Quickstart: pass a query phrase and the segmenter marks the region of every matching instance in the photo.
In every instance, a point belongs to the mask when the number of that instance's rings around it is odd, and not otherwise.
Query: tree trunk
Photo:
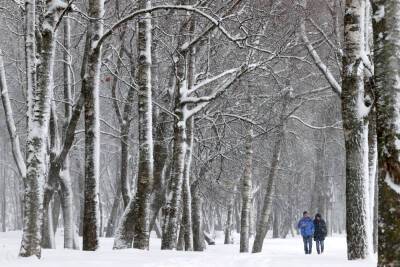
[[[184,169],[183,188],[183,202],[182,226],[184,231],[185,251],[193,251],[193,241],[192,218],[192,206],[191,201],[190,178],[190,172],[192,156],[193,142],[194,133],[193,135],[194,120],[193,117],[188,120],[187,125],[188,143],[186,146],[186,157]]]
[[[276,204],[275,206],[273,216],[273,236],[271,236],[275,239],[280,237],[279,224],[280,226],[280,215],[278,209],[279,208]]]
[[[271,165],[266,185],[264,198],[262,210],[258,220],[256,234],[255,239],[253,244],[252,253],[256,253],[261,252],[264,240],[268,230],[268,221],[271,213],[272,207],[272,199],[273,195],[274,181],[279,164],[283,137],[279,137],[275,144],[273,152]],[[280,134],[283,136],[283,133]]]
[[[263,206],[258,220],[255,239],[253,244],[252,253],[256,253],[261,252],[264,240],[268,230],[268,222],[272,209],[272,201],[274,185],[274,181],[276,176],[277,168],[278,170],[280,160],[282,147],[285,140],[286,122],[286,112],[291,96],[291,92],[289,89],[286,93],[284,91],[282,109],[279,124],[278,139],[274,147],[273,151],[271,164],[270,169],[267,180],[265,184],[265,193],[263,202]]]
[[[59,191],[63,216],[64,230],[64,248],[73,249],[74,247],[75,227],[74,223],[73,202],[73,196],[71,180],[69,170],[70,164],[68,154],[62,163],[59,173],[60,193]],[[72,109],[71,104],[73,100],[72,91],[72,80],[70,66],[71,68],[71,58],[69,54],[71,45],[70,40],[70,24],[68,19],[64,19],[64,35],[63,42],[65,50],[63,54],[64,62],[63,66],[64,86],[64,114],[63,137],[63,142],[67,137],[69,139],[67,130],[72,118]]]
[[[115,232],[118,213],[119,208],[121,200],[121,191],[119,186],[116,187],[118,188],[115,194],[111,210],[107,224],[106,231],[106,237],[113,237]]]
[[[242,187],[241,191],[242,197],[241,225],[240,234],[240,252],[249,252],[249,241],[250,219],[251,200],[252,186],[252,171],[253,151],[252,147],[253,137],[253,132],[251,128],[250,128],[247,135],[246,142],[246,158],[244,174],[242,182]]]
[[[353,260],[366,258],[368,251],[368,241],[366,225],[367,224],[366,211],[366,194],[365,185],[369,175],[366,172],[368,161],[364,159],[368,157],[367,130],[364,121],[365,116],[368,115],[364,102],[364,76],[363,72],[364,66],[361,58],[364,48],[363,43],[364,33],[362,32],[365,7],[365,0],[347,0],[345,5],[344,32],[343,80],[342,85],[342,115],[345,141],[346,159],[346,215],[347,247],[348,259]]]
[[[88,53],[87,62],[85,69],[85,73],[82,85],[82,92],[85,98],[85,168],[84,207],[83,230],[83,250],[93,251],[97,249],[99,244],[98,238],[99,236],[99,206],[98,191],[100,140],[99,109],[99,82],[101,58],[101,48],[96,45],[103,31],[104,0],[89,0],[89,17],[96,18],[90,21],[88,32],[89,35],[87,40],[90,44]]]
[[[134,237],[134,227],[136,220],[137,217],[135,213],[135,198],[131,197],[129,204],[126,208],[123,214],[115,235],[113,247],[113,249],[122,249],[131,248]]]
[[[150,223],[150,217],[151,213],[150,206],[150,202],[151,190],[153,182],[153,164],[152,115],[152,97],[151,74],[151,68],[152,60],[151,56],[152,36],[152,25],[150,13],[146,13],[138,22],[138,73],[137,81],[138,85],[139,117],[139,163],[136,198],[136,218],[134,240],[133,247],[141,249],[149,249]],[[141,0],[139,3],[139,8],[151,8],[151,0]]]
[[[224,244],[233,244],[232,230],[233,226],[233,205],[234,199],[233,196],[227,208],[227,218],[225,227]]]
[[[64,231],[64,248],[70,249],[74,249],[74,243],[75,229],[73,211],[73,195],[70,175],[69,172],[69,166],[68,168],[69,163],[67,162],[68,165],[64,165],[61,171],[60,176],[60,188],[61,186],[60,195],[61,205],[63,217]]]
[[[3,171],[2,184],[2,203],[1,216],[2,220],[1,222],[2,226],[1,230],[2,232],[6,232],[7,229],[6,224],[7,205],[6,190],[7,183],[6,182],[6,171],[4,167]]]
[[[377,111],[378,163],[379,210],[378,215],[378,267],[393,266],[400,266],[400,166],[399,157],[400,153],[399,144],[400,129],[398,128],[400,115],[399,106],[400,106],[399,97],[399,72],[400,66],[399,62],[400,48],[399,40],[400,38],[400,1],[389,1],[375,0],[374,38],[376,50],[375,57],[376,92],[378,99],[376,107]]]
[[[199,190],[199,181],[197,180],[192,183],[191,187],[192,205],[192,216],[193,228],[192,226],[193,232],[193,250],[196,251],[202,251],[205,249],[204,240],[203,228],[202,209],[201,210],[202,205],[202,201]]]
[[[181,103],[181,97],[179,92],[186,86],[185,78],[185,60],[181,58],[177,64],[177,83],[175,97],[175,112],[176,116],[174,120],[174,138],[173,157],[172,161],[173,163],[170,183],[168,189],[168,197],[165,211],[165,215],[161,248],[171,250],[176,248],[178,224],[178,216],[181,205],[183,177],[184,173],[184,166],[186,151],[186,119],[183,112],[186,107],[187,106]]]
[[[29,0],[25,2],[26,48],[26,77],[28,96],[28,110],[27,114],[28,128],[28,134],[26,144],[27,149],[26,156],[26,174],[27,186],[25,191],[24,226],[21,247],[19,255],[23,257],[28,257],[34,255],[40,258],[41,254],[40,240],[41,240],[41,226],[43,206],[43,188],[47,170],[46,156],[47,152],[46,149],[47,133],[50,115],[50,101],[52,89],[52,81],[54,57],[54,46],[55,26],[59,18],[60,7],[53,8],[53,1],[48,2],[46,8],[46,17],[43,10],[39,15],[41,25],[39,28],[41,35],[40,40],[35,37],[36,5],[35,1]],[[36,43],[40,46],[36,51]],[[63,4],[62,9],[66,8]]]

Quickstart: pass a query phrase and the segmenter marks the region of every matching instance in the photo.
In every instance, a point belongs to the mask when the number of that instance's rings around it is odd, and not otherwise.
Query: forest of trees
[[[64,248],[93,251],[99,249],[99,237],[114,238],[114,249],[149,249],[151,231],[155,231],[163,250],[203,251],[214,242],[215,232],[223,230],[225,244],[232,244],[235,231],[240,234],[240,252],[261,252],[267,232],[271,230],[273,239],[297,235],[296,223],[304,210],[322,213],[328,222],[328,235],[347,233],[347,255],[349,260],[363,259],[377,253],[379,267],[400,267],[400,0],[59,0],[11,0],[0,2],[0,85],[2,105],[0,109],[0,231],[23,230],[19,257],[41,256],[41,248],[55,249],[55,232],[63,228]]]

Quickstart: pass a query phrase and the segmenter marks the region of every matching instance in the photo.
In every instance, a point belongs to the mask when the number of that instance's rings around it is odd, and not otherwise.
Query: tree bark
[[[274,182],[276,175],[277,170],[279,166],[281,154],[282,147],[285,140],[286,122],[286,115],[287,107],[289,103],[291,96],[291,90],[284,92],[282,108],[279,123],[278,135],[278,139],[274,146],[271,164],[267,179],[265,185],[265,192],[262,209],[258,220],[255,239],[253,244],[252,253],[256,253],[261,252],[264,240],[268,230],[268,223],[269,219],[272,209],[272,202],[273,196]]]
[[[283,137],[284,133],[280,132],[281,137],[279,137],[274,147],[271,165],[265,189],[265,193],[264,198],[262,210],[258,220],[256,234],[255,239],[253,244],[252,253],[256,253],[261,252],[264,240],[267,233],[268,227],[268,222],[272,209],[272,201],[273,195],[274,181],[276,174],[277,170],[279,166],[282,143],[284,139]]]
[[[232,230],[233,226],[233,205],[234,199],[233,196],[227,208],[227,215],[225,228],[224,243],[225,244],[233,244]]]
[[[26,144],[27,149],[26,156],[26,172],[27,186],[25,191],[24,226],[22,241],[19,255],[23,257],[28,257],[34,255],[40,258],[41,254],[40,240],[41,240],[41,226],[43,207],[43,188],[47,170],[46,156],[47,152],[46,149],[47,133],[50,115],[50,100],[52,93],[52,75],[53,75],[55,27],[60,15],[59,12],[67,7],[64,4],[53,6],[53,1],[48,1],[45,9],[37,17],[36,10],[36,1],[29,0],[25,2],[26,48],[25,47],[26,58],[26,77],[28,96],[28,110],[27,114],[28,118],[28,134]],[[39,23],[40,39],[35,33],[36,18],[39,18]]]
[[[247,134],[246,141],[246,158],[244,174],[242,182],[242,187],[241,191],[242,197],[241,225],[240,234],[240,252],[249,252],[249,241],[250,219],[251,200],[252,184],[252,171],[253,151],[252,147],[253,137],[253,131],[251,126]]]
[[[152,100],[151,69],[152,59],[151,55],[152,39],[152,29],[151,14],[149,13],[140,18],[138,24],[138,76],[137,81],[138,85],[139,117],[139,163],[136,198],[136,216],[134,240],[133,247],[141,249],[149,249],[150,223],[150,199],[152,186],[154,178],[153,173],[153,161],[152,116]],[[151,0],[141,0],[139,3],[139,8],[151,8]]]
[[[184,173],[184,162],[185,162],[187,138],[186,133],[186,119],[184,115],[184,110],[186,109],[186,105],[181,102],[181,91],[186,90],[186,77],[185,72],[186,58],[186,54],[178,59],[176,70],[177,74],[176,82],[174,108],[176,117],[174,119],[174,140],[171,178],[167,192],[168,196],[165,210],[165,214],[161,247],[161,249],[167,249],[171,250],[176,248],[178,224],[178,216],[181,205],[183,177]]]
[[[192,216],[193,228],[192,226],[193,232],[193,250],[196,251],[202,251],[205,249],[204,240],[203,226],[202,209],[202,199],[200,195],[199,188],[199,181],[197,180],[192,183],[191,187],[192,205]]]
[[[107,224],[106,231],[106,237],[113,237],[115,232],[116,226],[117,217],[120,204],[121,200],[121,191],[119,188],[119,186],[116,187],[118,188],[115,194],[111,210]]]
[[[131,248],[134,237],[134,226],[136,221],[135,206],[135,198],[131,198],[129,204],[126,208],[123,214],[115,235],[113,247],[113,249],[122,249]]]
[[[101,58],[101,48],[96,45],[103,32],[104,0],[89,0],[89,18],[96,18],[90,21],[88,32],[89,35],[87,40],[89,43],[88,50],[87,63],[85,69],[85,73],[82,85],[82,90],[85,100],[85,178],[83,232],[83,250],[93,251],[97,249],[99,244],[98,238],[99,234],[99,207],[98,190],[99,168],[100,139],[99,110],[99,82]]]
[[[363,71],[364,67],[363,62],[361,57],[364,49],[363,43],[364,33],[362,32],[365,7],[365,0],[347,0],[345,6],[344,29],[344,52],[343,61],[342,104],[342,115],[345,141],[346,159],[346,219],[347,241],[347,252],[349,260],[353,260],[366,258],[368,251],[368,241],[366,225],[367,224],[366,211],[366,194],[365,185],[368,178],[368,173],[364,172],[369,168],[364,164],[368,164],[368,160],[364,158],[368,157],[367,130],[364,121],[366,114],[364,100],[364,76]]]
[[[378,217],[378,267],[400,266],[400,165],[399,158],[400,152],[399,143],[400,129],[398,128],[400,116],[399,104],[400,89],[399,85],[400,69],[399,59],[400,51],[400,0],[392,1],[374,0],[374,34],[375,58],[376,93],[378,98],[376,106],[377,110],[378,164],[378,186],[379,195],[378,200],[379,204]]]

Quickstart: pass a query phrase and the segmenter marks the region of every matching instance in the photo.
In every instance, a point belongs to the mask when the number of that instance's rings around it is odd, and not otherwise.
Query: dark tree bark
[[[191,187],[192,205],[192,216],[193,228],[192,226],[193,232],[193,250],[196,251],[203,251],[205,248],[203,228],[202,208],[202,199],[200,195],[199,188],[199,181],[197,180],[192,183]]]
[[[374,0],[374,45],[376,48],[374,56],[375,64],[376,88],[376,92],[378,100],[376,105],[377,117],[376,121],[378,142],[378,182],[379,192],[378,203],[379,207],[378,214],[378,267],[395,266],[400,266],[400,163],[399,158],[400,154],[399,143],[400,130],[398,126],[400,117],[399,104],[399,97],[400,93],[399,82],[399,73],[400,65],[399,61],[400,49],[400,18],[399,14],[400,8],[400,1],[392,1]]]

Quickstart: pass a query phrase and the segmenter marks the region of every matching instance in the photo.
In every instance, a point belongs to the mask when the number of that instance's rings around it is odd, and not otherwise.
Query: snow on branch
[[[338,82],[336,80],[333,75],[328,68],[322,61],[318,54],[309,40],[306,33],[305,28],[305,23],[303,22],[300,28],[301,35],[302,39],[303,40],[308,51],[312,57],[314,61],[317,66],[321,71],[331,86],[334,92],[340,96],[342,91],[342,89]]]
[[[288,119],[294,119],[300,122],[304,125],[309,128],[318,130],[331,128],[338,129],[343,129],[337,126],[338,125],[342,122],[340,121],[333,123],[335,124],[324,126],[315,126],[305,122],[297,116],[292,115],[288,117],[290,118]]]
[[[249,65],[245,64],[238,68],[235,71],[230,79],[226,79],[225,82],[215,88],[208,96],[187,98],[184,104],[192,103],[197,105],[191,109],[187,109],[184,115],[185,120],[189,118],[200,111],[208,105],[211,101],[215,99],[222,94],[232,85],[244,74],[255,69],[265,62],[260,62],[252,64]]]
[[[65,9],[69,6],[69,3],[59,0],[53,0],[49,2],[47,7],[47,11],[45,15],[51,14],[56,12],[61,11]]]
[[[400,185],[397,184],[393,182],[393,180],[390,176],[388,172],[385,179],[386,184],[393,190],[398,194],[400,195]]]
[[[220,19],[217,19],[195,7],[190,5],[161,5],[157,6],[154,6],[150,8],[141,9],[134,12],[128,15],[121,19],[113,25],[103,34],[96,44],[95,49],[98,49],[102,44],[118,27],[140,15],[157,11],[162,10],[178,10],[197,13],[199,15],[207,19],[214,25],[230,40],[238,44],[242,41],[246,39],[246,37],[234,36],[232,35],[223,27]]]
[[[186,96],[187,96],[195,92],[202,87],[203,87],[225,76],[229,74],[231,74],[235,73],[241,69],[239,68],[234,68],[223,72],[219,74],[204,80],[194,86],[193,87],[193,88],[187,91]],[[185,102],[185,99],[183,99],[183,102]]]

